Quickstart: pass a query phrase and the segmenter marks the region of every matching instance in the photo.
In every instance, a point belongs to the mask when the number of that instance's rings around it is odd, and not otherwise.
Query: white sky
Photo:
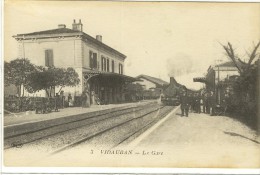
[[[9,2],[5,4],[4,39],[4,52],[5,60],[15,59],[18,52],[16,42],[12,36],[18,34],[52,29],[57,28],[57,24],[66,24],[67,28],[71,28],[73,19],[81,19],[84,32],[89,34],[94,37],[99,34],[103,36],[103,42],[121,52],[127,56],[125,63],[125,75],[136,76],[140,74],[144,74],[160,78],[169,82],[169,75],[174,75],[177,81],[185,85],[190,88],[197,89],[203,84],[193,82],[193,78],[205,74],[209,65],[220,59],[227,60],[224,54],[224,51],[219,43],[225,44],[229,41],[233,44],[237,51],[242,57],[245,53],[245,49],[249,50],[260,38],[260,3],[188,3],[166,2],[73,2],[66,1],[60,2],[46,2],[42,1],[38,2]]]

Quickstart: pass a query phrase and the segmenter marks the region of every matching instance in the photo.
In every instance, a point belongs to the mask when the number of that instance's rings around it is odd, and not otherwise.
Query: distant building
[[[69,67],[73,67],[79,75],[80,83],[78,87],[66,87],[63,89],[66,96],[70,93],[73,96],[80,96],[84,90],[89,94],[89,104],[95,104],[95,97],[97,97],[104,103],[116,103],[124,101],[124,93],[123,91],[124,85],[135,80],[134,78],[124,75],[124,63],[126,56],[118,51],[110,47],[102,42],[102,36],[98,34],[95,38],[83,32],[83,25],[80,19],[78,23],[74,20],[72,25],[72,29],[66,28],[66,25],[60,23],[56,29],[55,29],[23,34],[18,34],[13,37],[17,40],[19,49],[18,57],[23,58],[27,58],[34,64],[48,67],[52,66],[65,68]],[[35,94],[46,96],[44,91]]]
[[[207,92],[208,91],[212,91],[215,92],[217,98],[216,99],[218,104],[220,104],[220,102],[225,93],[226,89],[223,89],[220,85],[223,81],[239,75],[238,69],[237,68],[231,60],[230,62],[226,62],[221,64],[213,65],[208,68],[207,73],[205,77],[203,77],[193,78],[194,82],[200,82],[205,83]]]
[[[146,75],[142,75],[144,74],[137,76],[136,78],[140,80],[138,83],[141,85],[142,85],[144,92],[144,98],[158,98],[163,91],[163,90],[169,83],[165,81],[158,78],[153,77]]]
[[[169,84],[169,83],[161,79],[142,74],[142,75],[137,76],[136,78],[141,80],[143,80],[138,83],[141,84],[142,84],[146,90],[151,89],[158,88],[162,88],[167,85]]]

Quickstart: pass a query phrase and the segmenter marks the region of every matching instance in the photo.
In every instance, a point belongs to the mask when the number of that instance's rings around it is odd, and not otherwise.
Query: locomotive
[[[163,93],[161,96],[161,100],[162,104],[167,105],[176,106],[180,105],[180,96],[183,91],[186,90],[186,87],[178,83],[177,82],[172,76],[170,79],[170,84],[166,87],[164,88]]]

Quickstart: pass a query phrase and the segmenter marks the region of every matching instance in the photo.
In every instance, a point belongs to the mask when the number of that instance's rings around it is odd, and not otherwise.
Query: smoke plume
[[[183,54],[184,53],[179,53],[172,57],[167,59],[167,67],[168,75],[171,76],[175,77],[180,76],[194,72],[193,63],[193,62],[189,55]]]

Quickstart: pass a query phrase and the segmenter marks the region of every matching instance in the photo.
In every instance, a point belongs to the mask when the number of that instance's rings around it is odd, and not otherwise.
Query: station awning
[[[197,78],[193,78],[193,82],[196,82],[207,83],[206,78],[207,77],[195,77]]]
[[[88,80],[92,78],[93,77],[99,77],[101,79],[113,79],[129,82],[141,81],[139,79],[125,75],[121,74],[114,73],[110,72],[98,71],[93,70],[89,70],[84,72],[83,73],[84,78]]]

